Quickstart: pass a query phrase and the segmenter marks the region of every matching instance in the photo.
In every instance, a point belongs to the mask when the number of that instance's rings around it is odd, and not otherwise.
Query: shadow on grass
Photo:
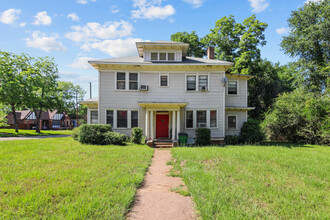
[[[314,146],[306,144],[293,143],[283,142],[261,142],[263,143],[251,144],[246,144],[228,145],[209,145],[205,146],[193,145],[187,145],[177,146],[180,147],[186,147],[190,148],[201,147],[213,147],[222,148],[236,146],[251,146],[270,147],[285,147],[290,149],[295,148],[315,148]]]

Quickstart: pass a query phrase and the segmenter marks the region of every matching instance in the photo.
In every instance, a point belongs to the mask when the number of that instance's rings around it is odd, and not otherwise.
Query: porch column
[[[175,140],[176,135],[175,134],[175,124],[176,126],[175,119],[175,115],[176,117],[175,111],[172,111],[172,140]]]
[[[176,136],[177,134],[177,139],[180,137],[178,135],[180,131],[180,111],[181,110],[177,111],[177,132]]]
[[[149,112],[150,111],[146,110],[145,125],[145,135],[148,140],[149,136],[149,130],[148,132],[149,127],[148,129],[149,125],[148,127],[149,123],[148,125],[149,121],[148,119],[149,117]]]
[[[152,141],[154,138],[154,132],[153,123],[154,125],[153,115],[154,111],[150,111],[150,124],[151,122],[150,126],[150,130],[151,136],[150,134]]]

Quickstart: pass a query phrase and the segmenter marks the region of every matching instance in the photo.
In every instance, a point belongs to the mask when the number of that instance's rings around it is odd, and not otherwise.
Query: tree
[[[18,121],[16,115],[16,109],[22,107],[25,99],[27,84],[27,77],[30,73],[31,69],[30,63],[31,59],[30,57],[24,54],[18,55],[12,53],[6,52],[0,52],[0,99],[3,104],[10,106],[13,115],[15,126],[15,131],[18,132]]]
[[[5,118],[10,111],[9,112],[9,107],[4,105],[0,103],[0,127],[6,127],[8,126],[7,121],[7,119]]]
[[[187,56],[199,57],[203,57],[206,53],[205,48],[204,50],[204,45],[200,40],[200,39],[194,30],[190,33],[184,32],[178,32],[174,34],[171,35],[171,41],[188,43],[189,45],[188,51],[187,52]]]
[[[54,110],[58,105],[60,101],[58,95],[58,83],[56,80],[59,78],[57,66],[55,63],[53,58],[45,57],[41,57],[34,59],[33,68],[28,78],[28,83],[27,87],[28,91],[26,94],[25,105],[29,108],[35,113],[37,121],[36,132],[40,132],[40,121],[41,115],[43,110]]]
[[[329,68],[330,46],[329,38],[330,22],[329,18],[330,16],[330,0],[322,0],[324,1],[310,2],[297,10],[291,12],[291,16],[288,20],[290,31],[288,36],[283,38],[281,45],[284,52],[292,57],[298,58],[300,71],[304,78],[304,84],[310,91],[323,92],[327,86],[327,79],[329,76]]]
[[[237,57],[239,56],[238,51],[241,34],[242,36],[243,28],[242,24],[236,22],[233,15],[229,15],[229,17],[224,16],[224,17],[215,22],[215,28],[210,30],[212,32],[205,36],[202,41],[205,44],[209,46],[215,47],[215,58],[221,60],[227,61],[234,62]]]

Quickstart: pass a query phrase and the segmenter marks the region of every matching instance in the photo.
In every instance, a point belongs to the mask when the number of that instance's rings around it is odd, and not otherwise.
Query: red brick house
[[[67,114],[63,113],[58,113],[57,110],[52,111],[48,110],[47,111],[43,111],[41,115],[40,122],[41,129],[45,130],[50,129],[70,129],[72,128],[71,124],[71,120],[69,116]],[[37,124],[36,116],[34,112],[29,110],[24,110],[22,111],[18,111],[16,112],[16,116],[18,120],[18,128],[21,129],[35,129],[35,128]],[[15,128],[14,118],[12,113],[9,113],[7,117],[6,117],[11,128]]]

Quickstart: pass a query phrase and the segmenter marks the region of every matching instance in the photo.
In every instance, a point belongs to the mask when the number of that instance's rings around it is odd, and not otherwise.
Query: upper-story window
[[[169,74],[167,73],[160,73],[159,76],[159,86],[162,87],[169,87]]]
[[[175,61],[175,53],[171,52],[151,52],[151,61]]]
[[[186,75],[186,91],[208,91],[209,77],[209,75],[204,73],[190,74],[190,73]]]
[[[227,93],[230,95],[237,95],[238,93],[238,81],[236,81],[230,80],[229,82],[228,80],[228,84]]]
[[[117,72],[116,75],[116,90],[130,90],[134,91],[138,90],[139,84],[139,74],[137,73],[119,72]]]

